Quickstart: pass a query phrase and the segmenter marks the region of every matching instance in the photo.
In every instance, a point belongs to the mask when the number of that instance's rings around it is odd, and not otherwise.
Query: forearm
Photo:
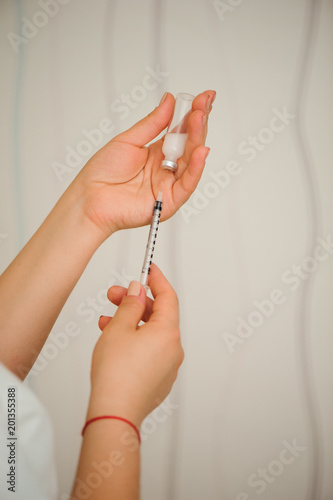
[[[71,500],[81,499],[83,494],[89,495],[89,500],[106,500],[112,498],[119,500],[138,500],[140,496],[140,455],[138,438],[133,430],[126,423],[115,420],[101,420],[93,423],[87,427],[84,435],[78,468],[71,496]]]
[[[90,221],[85,218],[82,209],[83,199],[79,188],[74,184],[69,187],[37,231],[0,278],[0,339],[1,351],[0,360],[11,370],[22,378],[28,373],[39,353],[54,323],[69,295],[95,251],[105,238]]]

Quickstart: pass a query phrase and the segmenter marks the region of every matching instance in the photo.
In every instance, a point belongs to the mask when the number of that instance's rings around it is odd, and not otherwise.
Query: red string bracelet
[[[122,421],[126,423],[132,427],[138,436],[139,444],[141,444],[141,438],[140,433],[138,429],[133,423],[126,419],[118,416],[99,416],[90,419],[86,422],[82,430],[81,435],[82,437],[87,427],[87,426],[94,422],[98,420],[105,419],[114,419]]]

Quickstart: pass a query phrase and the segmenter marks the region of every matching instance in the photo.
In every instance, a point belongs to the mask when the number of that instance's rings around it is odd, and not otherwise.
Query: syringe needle
[[[162,202],[162,190],[161,188],[157,196],[156,201]]]

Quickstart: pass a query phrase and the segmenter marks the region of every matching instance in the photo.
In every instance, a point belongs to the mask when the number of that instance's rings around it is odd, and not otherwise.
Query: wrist
[[[141,444],[141,437],[140,432],[136,425],[127,419],[114,415],[100,415],[102,416],[94,417],[86,421],[81,432],[81,436],[84,437],[85,432],[87,428],[88,427],[92,424],[103,421],[108,422],[112,421],[112,423],[117,422],[117,423],[121,422],[122,424],[126,424],[127,428],[127,432],[128,430],[128,426],[134,431],[138,439],[139,444]],[[123,430],[126,427],[122,425]]]
[[[80,210],[86,222],[90,224],[94,231],[99,234],[103,241],[120,229],[112,216],[116,215],[113,210],[117,208],[117,202],[115,208],[113,205],[113,199],[109,192],[109,186],[101,181],[95,180],[90,177],[85,169],[89,165],[87,164],[81,171],[68,188],[68,191],[73,192],[75,198],[80,200]]]
[[[75,179],[71,185],[67,189],[62,196],[56,206],[63,213],[64,217],[70,218],[72,224],[80,234],[85,235],[85,241],[89,242],[89,245],[95,250],[110,236],[114,233],[111,231],[104,231],[93,222],[90,218],[87,210],[88,198],[85,188]]]
[[[90,419],[105,415],[111,415],[120,417],[126,419],[134,424],[139,430],[144,417],[140,412],[136,410],[136,405],[130,402],[104,391],[101,393],[96,391],[92,391],[90,398],[87,412],[86,421],[90,420]]]

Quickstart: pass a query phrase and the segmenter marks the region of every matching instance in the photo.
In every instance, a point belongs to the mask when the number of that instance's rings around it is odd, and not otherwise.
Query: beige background
[[[3,0],[0,7],[2,77],[1,82],[1,135],[2,139],[0,245],[2,271],[26,242],[93,151],[78,158],[76,166],[57,176],[55,162],[65,165],[66,148],[78,148],[87,131],[97,128],[104,117],[112,120],[114,130],[104,134],[100,145],[151,111],[165,91],[197,93],[210,87],[217,91],[207,143],[211,148],[207,168],[195,195],[173,219],[161,225],[155,259],[175,287],[180,297],[182,334],[186,358],[178,380],[170,396],[169,415],[161,408],[162,423],[150,416],[144,427],[142,497],[147,500],[241,500],[261,498],[272,500],[332,499],[333,495],[332,398],[332,254],[297,281],[292,266],[315,266],[312,258],[319,237],[326,241],[332,233],[332,2],[303,0],[150,1],[63,0],[51,17],[14,50],[7,33],[20,34],[25,21],[43,24],[40,4],[33,0],[23,2]],[[89,392],[89,369],[92,350],[98,335],[97,318],[113,309],[105,304],[105,290],[110,283],[125,283],[139,276],[146,243],[147,227],[116,234],[99,249],[67,302],[33,371],[27,381],[48,408],[55,428],[60,496],[65,499],[73,480]],[[260,323],[229,352],[225,333],[236,335],[237,317]],[[247,479],[261,468],[273,471],[262,495]],[[291,464],[276,463],[284,447],[294,441],[303,449]],[[282,303],[273,305],[268,317],[259,316],[254,302],[268,300],[273,290]],[[231,161],[235,171],[224,185],[213,184],[212,173],[224,177]],[[259,139],[257,149],[246,152],[251,135]],[[158,68],[165,74],[157,81],[146,76]],[[131,95],[131,106],[118,107],[125,94]],[[277,112],[293,115],[283,121],[272,120]]]

